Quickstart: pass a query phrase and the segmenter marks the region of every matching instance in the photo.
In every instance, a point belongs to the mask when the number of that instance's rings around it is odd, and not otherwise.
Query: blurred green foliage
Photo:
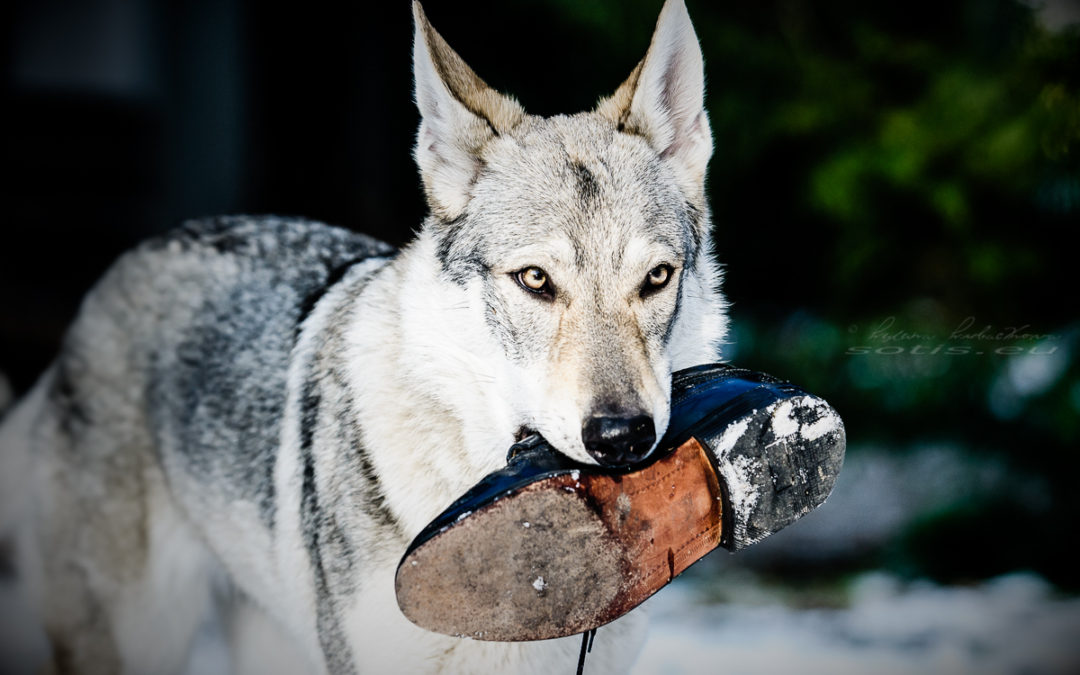
[[[727,253],[730,292],[735,302],[735,359],[801,382],[825,394],[845,416],[853,451],[870,439],[900,451],[941,439],[1047,478],[1051,509],[1005,494],[924,516],[877,561],[902,573],[959,582],[1021,568],[1035,569],[1067,587],[1078,587],[1080,576],[1068,560],[1070,524],[1080,512],[1073,478],[1078,473],[1079,370],[1074,355],[1079,344],[1072,257],[1065,237],[1080,224],[1080,35],[1075,28],[1053,32],[1041,26],[1030,9],[1012,2],[982,2],[937,7],[904,5],[923,25],[880,6],[782,4],[777,32],[765,36],[721,18],[701,30],[703,43],[719,42],[722,61],[753,70],[774,88],[723,86],[713,88],[713,122],[720,142],[712,176],[722,258]],[[768,182],[775,168],[778,200],[760,220],[741,195],[769,193],[743,183],[737,173]],[[726,234],[749,220],[770,229],[769,237]],[[758,253],[759,275],[738,260],[749,252]],[[786,279],[771,285],[764,274]],[[805,274],[808,284],[790,283]],[[731,130],[752,125],[748,134]]]

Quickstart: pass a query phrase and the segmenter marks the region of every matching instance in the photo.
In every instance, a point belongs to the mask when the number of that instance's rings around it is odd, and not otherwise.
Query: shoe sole
[[[843,457],[844,429],[834,410],[818,398],[806,394],[774,401],[711,430],[706,424],[667,455],[640,470],[618,474],[583,467],[536,480],[505,493],[473,511],[463,513],[404,557],[396,575],[397,599],[402,612],[417,625],[439,633],[482,640],[513,641],[546,639],[581,633],[616,619],[644,601],[706,554],[721,545],[734,551],[773,533],[822,503],[830,492]]]

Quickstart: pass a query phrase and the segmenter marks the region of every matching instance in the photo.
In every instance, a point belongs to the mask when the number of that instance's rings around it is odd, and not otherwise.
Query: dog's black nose
[[[586,450],[601,466],[620,467],[632,465],[642,461],[648,456],[656,440],[653,419],[645,414],[632,417],[618,417],[596,416],[589,418],[583,426],[582,437]]]

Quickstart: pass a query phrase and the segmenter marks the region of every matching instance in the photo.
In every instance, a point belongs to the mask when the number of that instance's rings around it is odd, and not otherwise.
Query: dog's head
[[[647,54],[617,91],[590,112],[545,118],[528,115],[517,102],[490,89],[435,32],[417,3],[414,53],[417,103],[422,117],[415,152],[431,213],[424,232],[434,240],[444,281],[470,289],[481,304],[488,331],[501,349],[498,382],[518,427],[539,431],[557,448],[577,461],[626,466],[646,458],[668,425],[671,370],[715,359],[725,323],[716,265],[712,258],[704,179],[713,144],[703,103],[703,61],[683,0],[667,0]]]

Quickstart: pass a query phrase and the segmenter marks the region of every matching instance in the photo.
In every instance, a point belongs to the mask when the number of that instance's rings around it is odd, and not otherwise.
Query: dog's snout
[[[656,440],[655,429],[652,418],[647,415],[639,415],[630,417],[598,416],[590,417],[583,426],[582,437],[586,451],[603,466],[616,467],[629,466],[643,461],[649,454]]]

